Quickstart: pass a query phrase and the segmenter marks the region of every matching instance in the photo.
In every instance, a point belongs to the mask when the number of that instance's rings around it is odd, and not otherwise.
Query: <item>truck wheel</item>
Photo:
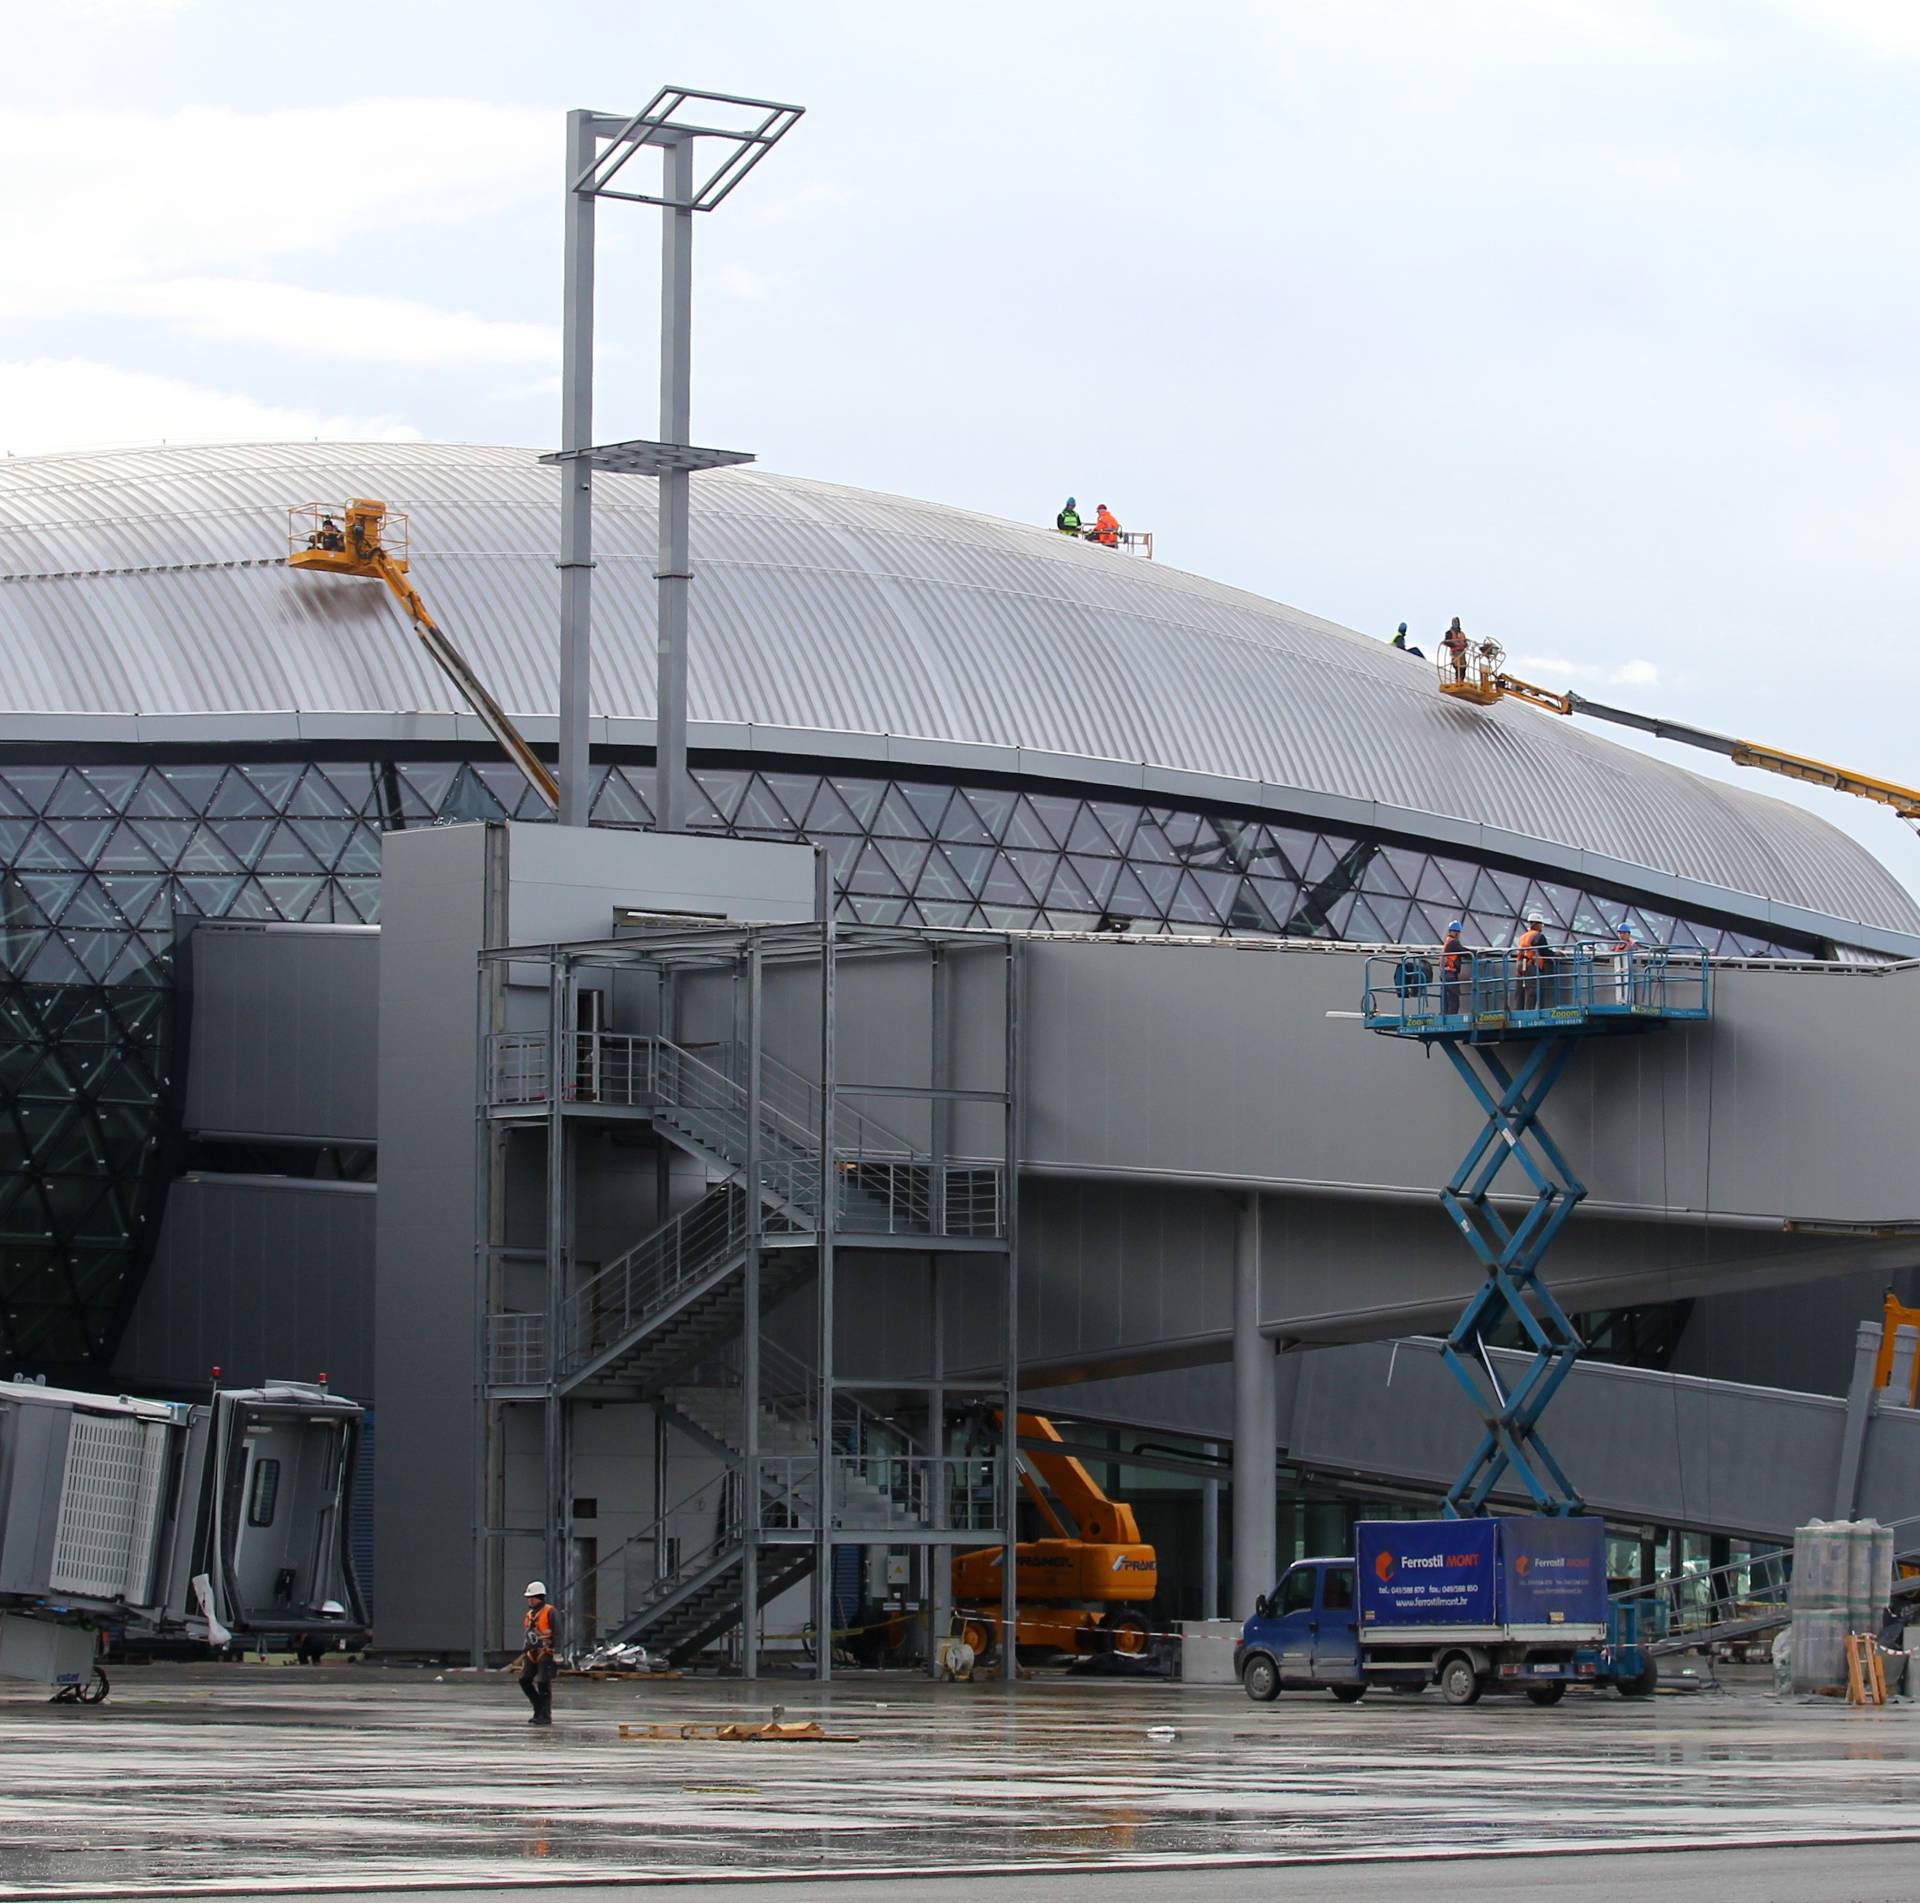
[[[1247,1659],[1242,1670],[1242,1683],[1248,1697],[1256,1702],[1271,1702],[1279,1695],[1280,1681],[1276,1663],[1270,1656],[1257,1653]]]
[[[1126,1656],[1142,1656],[1150,1650],[1150,1627],[1145,1617],[1137,1611],[1120,1610],[1107,1613],[1101,1620],[1099,1630],[1104,1636],[1102,1649]]]
[[[1657,1689],[1659,1678],[1657,1662],[1652,1659],[1646,1659],[1640,1673],[1632,1677],[1616,1679],[1615,1687],[1621,1696],[1628,1698],[1643,1698],[1652,1696]]]
[[[1526,1696],[1535,1706],[1550,1707],[1559,1703],[1566,1693],[1566,1681],[1528,1684],[1525,1688]]]
[[[1334,1685],[1329,1688],[1334,1698],[1344,1704],[1356,1704],[1362,1699],[1367,1688],[1363,1685]]]
[[[1479,1701],[1484,1688],[1481,1678],[1470,1659],[1463,1654],[1454,1654],[1445,1661],[1439,1675],[1439,1684],[1446,1702],[1454,1706],[1467,1706]]]

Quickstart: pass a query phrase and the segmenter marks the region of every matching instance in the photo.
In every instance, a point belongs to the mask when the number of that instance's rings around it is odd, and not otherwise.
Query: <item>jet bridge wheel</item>
[[[1615,1679],[1615,1688],[1622,1697],[1637,1699],[1651,1697],[1656,1692],[1659,1681],[1658,1663],[1650,1658],[1645,1660],[1641,1671],[1636,1677]]]
[[[102,1703],[110,1692],[110,1682],[104,1671],[96,1665],[90,1678],[85,1684],[63,1686],[51,1696],[49,1703],[95,1705]]]
[[[1567,1689],[1566,1682],[1562,1681],[1529,1684],[1524,1689],[1529,1700],[1537,1706],[1550,1707],[1560,1702]]]

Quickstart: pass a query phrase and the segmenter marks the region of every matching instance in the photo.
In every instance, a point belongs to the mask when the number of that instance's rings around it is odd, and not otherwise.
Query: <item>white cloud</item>
[[[222,341],[262,343],[304,355],[400,365],[549,365],[559,360],[558,327],[492,320],[399,297],[333,292],[240,278],[181,278],[142,286],[139,303],[145,315],[169,318],[199,336]]]
[[[1508,663],[1509,671],[1540,686],[1555,689],[1565,682],[1605,686],[1657,687],[1662,679],[1658,666],[1650,660],[1638,657],[1606,662],[1579,661],[1558,656],[1511,656]]]
[[[182,441],[322,439],[347,440],[417,440],[421,432],[392,416],[351,417],[260,403],[242,393],[210,389],[180,380],[81,359],[0,360],[0,452],[14,455],[119,444]]]

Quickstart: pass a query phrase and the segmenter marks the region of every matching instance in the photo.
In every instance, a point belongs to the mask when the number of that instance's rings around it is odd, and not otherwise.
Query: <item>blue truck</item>
[[[1265,1703],[1287,1689],[1324,1689],[1346,1703],[1376,1687],[1417,1691],[1437,1682],[1450,1705],[1470,1705],[1492,1686],[1520,1689],[1537,1705],[1557,1704],[1571,1683],[1611,1683],[1626,1696],[1651,1693],[1658,1669],[1610,1618],[1604,1524],[1598,1517],[1525,1517],[1358,1523],[1353,1557],[1304,1559],[1295,1563],[1247,1621],[1235,1657],[1247,1696]]]

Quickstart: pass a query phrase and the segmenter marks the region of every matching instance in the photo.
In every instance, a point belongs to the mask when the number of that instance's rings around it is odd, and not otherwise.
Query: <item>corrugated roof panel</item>
[[[1468,709],[1439,699],[1426,666],[1331,623],[1218,583],[984,515],[739,467],[701,476],[695,495],[690,699],[695,720],[978,742],[1194,771],[1444,815],[1820,912],[1912,932],[1920,911],[1866,850],[1801,808],[1717,784],[1523,708]],[[424,595],[513,713],[551,716],[557,699],[557,475],[528,451],[496,446],[385,443],[188,446],[0,462],[0,577],[0,620],[11,665],[0,687],[0,713],[446,713],[454,699],[382,589],[284,568],[287,506],[373,494],[409,516],[415,576]],[[655,487],[631,478],[596,483],[595,713],[646,718],[653,712]]]

